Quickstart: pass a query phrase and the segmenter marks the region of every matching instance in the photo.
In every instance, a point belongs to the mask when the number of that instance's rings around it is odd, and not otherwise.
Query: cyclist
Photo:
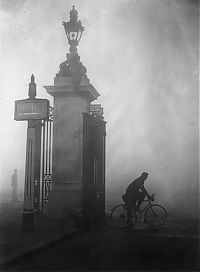
[[[122,196],[123,201],[124,200],[127,207],[127,223],[131,225],[131,221],[130,217],[132,209],[134,211],[132,212],[139,211],[140,211],[139,208],[142,203],[144,200],[145,196],[147,196],[147,198],[153,201],[153,196],[149,195],[149,194],[145,188],[144,185],[144,183],[148,176],[148,173],[144,172],[143,172],[140,177],[139,177],[129,184],[126,190],[126,194]]]

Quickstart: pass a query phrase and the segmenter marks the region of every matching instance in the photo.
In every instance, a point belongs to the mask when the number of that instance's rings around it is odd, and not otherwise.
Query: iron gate
[[[47,120],[43,120],[42,127],[41,135],[42,139],[41,148],[41,178],[42,182],[41,187],[41,211],[44,215],[47,211],[48,205],[48,195],[52,188],[52,144],[53,136],[52,138],[53,132],[53,107],[49,106],[49,119]]]
[[[48,206],[48,195],[52,188],[52,157],[53,123],[53,107],[49,106],[49,119],[35,122],[36,139],[35,160],[35,169],[34,178],[35,182],[34,187],[34,210],[39,213],[46,214]]]

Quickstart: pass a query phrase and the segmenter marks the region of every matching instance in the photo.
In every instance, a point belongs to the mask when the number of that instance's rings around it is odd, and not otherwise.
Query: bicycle
[[[144,206],[141,211],[132,211],[131,214],[131,223],[133,223],[133,225],[137,222],[142,221],[142,218],[144,224],[148,223],[151,227],[161,227],[165,225],[167,221],[167,212],[165,208],[162,205],[158,204],[152,204],[152,201],[154,201],[154,194],[153,193],[152,198],[153,200],[147,199],[146,198],[143,202],[147,202],[146,206],[144,203]],[[128,225],[127,222],[127,208],[125,204],[118,204],[112,209],[111,214],[111,220],[114,225],[118,227],[124,227]]]

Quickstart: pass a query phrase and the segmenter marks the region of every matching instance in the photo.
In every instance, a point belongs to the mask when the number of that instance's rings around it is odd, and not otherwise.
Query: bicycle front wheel
[[[116,226],[122,228],[127,226],[127,209],[125,205],[124,204],[120,204],[116,206],[112,209],[111,216],[112,223]]]
[[[165,208],[160,205],[155,204],[153,205],[152,205],[146,210],[145,217],[146,222],[150,224],[153,227],[160,227],[164,225],[166,223],[167,219],[167,213],[165,209]]]

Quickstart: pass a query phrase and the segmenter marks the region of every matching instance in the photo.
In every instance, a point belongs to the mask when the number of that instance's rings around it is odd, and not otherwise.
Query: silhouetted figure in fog
[[[129,184],[126,190],[126,194],[122,197],[125,202],[128,212],[127,211],[128,222],[126,223],[130,224],[130,217],[132,209],[135,211],[139,211],[139,208],[142,203],[144,200],[144,199],[146,195],[148,199],[153,200],[153,197],[149,195],[147,191],[144,186],[144,183],[148,176],[148,173],[144,172],[143,172],[140,177],[139,177]]]
[[[16,202],[18,200],[17,197],[18,182],[17,181],[17,169],[14,169],[14,174],[12,174],[12,181],[11,185],[13,189],[12,194],[12,202]]]

